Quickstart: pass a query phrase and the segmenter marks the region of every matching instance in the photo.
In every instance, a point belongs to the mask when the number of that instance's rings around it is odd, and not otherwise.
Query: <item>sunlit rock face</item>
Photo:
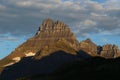
[[[76,49],[80,48],[79,47],[79,43],[76,38],[75,36],[71,31],[68,25],[60,21],[54,21],[51,19],[45,19],[40,26],[37,32],[36,32],[35,36],[34,36],[26,41],[26,42],[21,45],[12,52],[13,53],[8,56],[8,57],[12,58],[16,56],[16,57],[18,56],[22,57],[30,55],[28,54],[29,55],[25,54],[30,52],[35,53],[42,49],[46,46],[52,45],[53,44],[61,39],[64,39],[68,41],[69,43],[70,41],[70,45],[74,47]],[[33,55],[32,53],[31,55]]]
[[[80,44],[80,49],[85,51],[87,53],[92,56],[98,56],[97,51],[97,45],[96,44],[91,41],[93,40],[87,39],[85,40],[81,42],[80,42],[79,46]]]
[[[35,56],[34,55],[34,59],[41,59],[41,58],[49,56],[55,53],[56,52],[63,51],[67,54],[68,54],[72,55],[77,56],[77,52],[78,53],[76,49],[77,48],[74,48],[70,42],[64,39],[61,39],[59,40],[53,44],[48,46],[45,46],[44,48],[37,52]]]
[[[44,20],[42,24],[39,28],[36,34],[32,39],[37,39],[41,40],[41,42],[45,43],[42,45],[47,44],[52,44],[57,41],[61,39],[65,39],[70,42],[71,42],[72,45],[77,48],[78,41],[77,40],[75,36],[71,31],[68,25],[62,22],[58,21],[54,22],[54,21],[50,19],[45,19],[47,20]]]
[[[107,58],[115,58],[120,56],[120,51],[118,47],[119,46],[108,44],[107,44],[103,46],[101,52],[100,51],[100,56]]]
[[[87,39],[82,41],[81,41],[79,45],[80,45],[80,49],[85,51],[87,53],[92,56],[98,56],[103,57],[108,59],[109,58],[115,58],[120,57],[120,51],[117,45],[108,44],[101,46],[97,46],[96,44],[91,41],[93,40]]]

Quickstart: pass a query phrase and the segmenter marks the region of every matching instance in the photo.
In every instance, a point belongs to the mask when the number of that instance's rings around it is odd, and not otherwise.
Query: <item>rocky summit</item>
[[[111,58],[115,58],[120,57],[120,51],[117,45],[107,44],[106,44],[102,46],[98,46],[94,43],[91,41],[93,40],[87,39],[82,41],[78,44],[80,45],[79,48],[79,49],[83,50],[88,54],[94,57],[97,56],[99,56],[107,59]]]
[[[97,45],[96,44],[92,42],[92,39],[91,41],[88,37],[88,39],[84,40],[79,43],[80,46],[79,46],[81,50],[83,50],[87,53],[92,56],[98,56],[97,49]]]
[[[101,49],[100,54],[100,56],[107,58],[115,58],[120,56],[120,51],[118,47],[118,46],[110,44],[108,44],[104,45]]]

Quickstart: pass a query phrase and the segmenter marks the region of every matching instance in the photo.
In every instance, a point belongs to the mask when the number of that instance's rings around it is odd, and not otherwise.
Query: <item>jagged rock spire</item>
[[[72,44],[77,43],[78,43],[78,42],[75,36],[71,31],[68,25],[60,21],[54,21],[51,19],[45,19],[39,28],[36,34],[32,39],[39,39],[44,40],[42,39],[47,40],[49,40],[56,41],[63,38],[71,42]]]
[[[70,31],[69,26],[64,23],[60,21],[58,21],[54,22],[53,20],[48,18],[49,19],[45,19],[42,24],[39,28],[36,34],[36,36],[40,34],[40,32],[57,32],[66,31]]]
[[[119,57],[120,55],[120,51],[118,47],[118,46],[110,44],[106,44],[105,46],[104,44],[100,53],[100,57],[101,56],[105,58],[112,58]]]
[[[42,23],[42,24],[39,28],[37,33],[36,34],[38,35],[40,31],[51,30],[52,30],[54,25],[54,21],[52,19],[48,18],[49,19],[45,19]]]

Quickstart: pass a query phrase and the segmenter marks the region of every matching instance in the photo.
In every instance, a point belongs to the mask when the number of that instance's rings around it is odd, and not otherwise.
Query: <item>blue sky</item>
[[[107,0],[91,0],[94,1],[102,3]]]
[[[1,59],[9,54],[18,46],[29,38],[33,36],[39,27],[43,20],[47,18],[51,18],[54,20],[59,20],[64,22],[69,25],[71,29],[75,34],[78,40],[81,41],[87,38],[91,38],[96,44],[101,45],[105,44],[109,44],[109,43],[118,45],[120,48],[120,36],[119,38],[120,32],[120,0],[0,0],[0,59]]]

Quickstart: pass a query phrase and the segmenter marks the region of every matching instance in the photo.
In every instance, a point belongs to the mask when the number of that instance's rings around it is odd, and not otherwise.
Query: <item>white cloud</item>
[[[99,11],[103,10],[103,6],[100,4],[96,2],[91,2],[90,0],[87,4],[88,10],[90,8],[98,11],[101,10]]]
[[[82,24],[80,25],[85,26],[95,26],[96,24],[97,23],[91,20],[86,20],[80,23]]]
[[[17,37],[13,36],[9,34],[0,34],[0,40],[5,41],[18,41],[20,39]]]
[[[19,2],[16,2],[16,5],[24,7],[28,7],[32,5],[32,2],[28,1],[23,1]]]
[[[2,1],[0,4],[0,9],[5,8],[6,8],[6,11],[1,11],[0,14],[1,19],[0,20],[1,26],[0,33],[5,33],[9,31],[14,34],[21,34],[21,32],[26,32],[22,35],[26,34],[25,35],[30,33],[35,32],[35,28],[32,26],[37,26],[36,29],[37,31],[37,29],[44,18],[52,18],[55,20],[61,20],[70,25],[72,30],[76,33],[76,35],[84,36],[84,34],[95,33],[100,33],[108,31],[107,32],[109,33],[116,30],[120,29],[120,25],[119,21],[120,17],[120,0],[107,0],[102,3],[92,1],[92,0],[52,0],[12,0],[8,0],[6,1]],[[117,32],[117,34],[120,34],[120,32]],[[29,31],[28,29],[29,27]],[[113,32],[112,34],[114,34]],[[7,21],[9,22],[6,22]],[[100,32],[101,31],[103,32]]]
[[[106,14],[101,14],[95,13],[91,13],[91,17],[106,17],[108,15]]]
[[[91,36],[89,35],[91,34],[85,33],[81,35],[85,37],[85,38],[89,38]]]
[[[18,41],[20,39],[13,37],[7,37],[1,38],[0,36],[0,39],[10,41]]]
[[[106,3],[104,3],[105,8],[108,10],[116,9],[120,9],[120,0],[107,0]]]
[[[0,4],[0,11],[1,11],[0,13],[2,13],[2,11],[5,11],[6,10],[6,6]]]

